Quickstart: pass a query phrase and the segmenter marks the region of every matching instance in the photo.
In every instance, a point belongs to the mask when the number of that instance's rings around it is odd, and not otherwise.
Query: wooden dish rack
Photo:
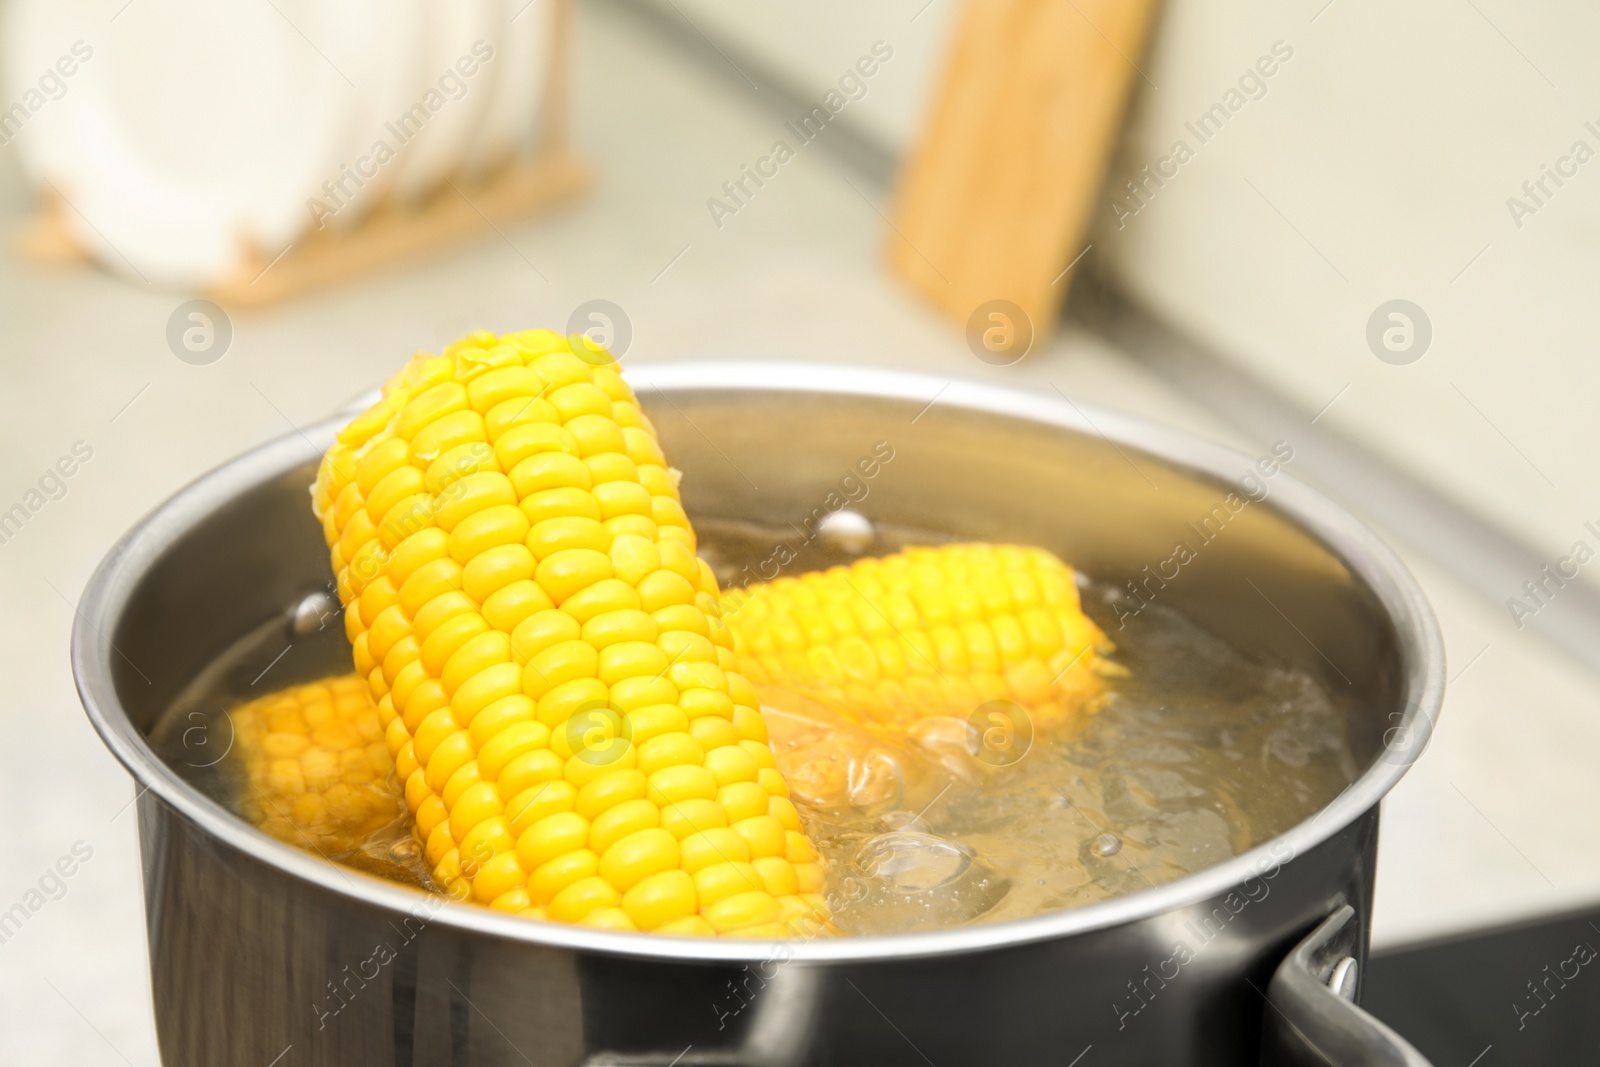
[[[266,250],[244,240],[235,267],[205,291],[208,297],[227,307],[264,306],[405,262],[417,261],[440,249],[572,201],[592,185],[592,170],[571,151],[570,128],[573,0],[547,0],[553,4],[549,59],[540,111],[539,143],[532,155],[515,157],[486,177],[454,176],[417,205],[390,201],[375,207],[356,225],[309,231],[283,250]],[[65,217],[72,210],[55,191],[45,190],[36,213],[25,222],[17,238],[22,256],[39,264],[70,265],[91,262],[91,257],[74,236]]]

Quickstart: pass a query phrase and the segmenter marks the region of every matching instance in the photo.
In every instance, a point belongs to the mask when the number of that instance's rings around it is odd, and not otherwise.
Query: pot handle
[[[1357,980],[1355,953],[1359,932],[1354,910],[1346,904],[1315,928],[1276,969],[1267,991],[1268,1008],[1263,1025],[1261,1067],[1431,1067],[1430,1062],[1401,1036],[1355,1003]]]

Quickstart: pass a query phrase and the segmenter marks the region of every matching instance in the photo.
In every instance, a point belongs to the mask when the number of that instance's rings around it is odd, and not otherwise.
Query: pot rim
[[[137,783],[222,842],[268,866],[357,904],[417,916],[467,934],[618,957],[681,962],[789,960],[819,963],[940,956],[1015,946],[1115,927],[1208,900],[1319,845],[1375,806],[1425,749],[1443,699],[1446,661],[1438,623],[1420,587],[1399,558],[1372,531],[1331,500],[1285,473],[1275,485],[1271,506],[1325,544],[1378,598],[1396,629],[1403,664],[1403,717],[1367,770],[1318,813],[1242,854],[1168,883],[1112,899],[1024,919],[926,932],[775,942],[678,938],[528,921],[344,868],[276,840],[248,825],[169,770],[121,708],[111,676],[112,647],[104,633],[119,616],[149,565],[199,517],[236,494],[239,483],[254,484],[307,462],[307,448],[325,449],[348,416],[344,414],[268,442],[198,478],[148,514],[118,540],[89,579],[75,616],[70,657],[80,698],[95,730]],[[715,391],[782,391],[926,401],[1085,433],[1156,456],[1169,464],[1230,482],[1253,463],[1252,457],[1196,436],[1095,406],[961,379],[827,364],[702,362],[641,366],[628,374],[641,395]]]

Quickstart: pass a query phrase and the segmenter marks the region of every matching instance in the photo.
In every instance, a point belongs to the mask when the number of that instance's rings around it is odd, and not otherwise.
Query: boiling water
[[[996,728],[981,714],[972,721],[931,720],[909,740],[877,737],[838,721],[814,704],[776,693],[766,711],[775,750],[812,836],[828,861],[836,924],[848,933],[884,933],[1027,917],[1144,889],[1221,862],[1294,826],[1334,799],[1356,775],[1344,737],[1344,718],[1312,676],[1297,669],[1255,662],[1172,610],[1147,604],[1124,630],[1114,628],[1116,589],[1085,584],[1083,607],[1118,644],[1113,660],[1127,669],[1105,706],[1060,736],[1025,737],[1026,722],[997,721],[1006,750],[983,744],[978,731]],[[787,530],[702,522],[704,553],[726,586],[773,575],[776,546],[790,545],[797,556],[782,572],[792,574],[850,561],[843,548]],[[923,532],[880,528],[866,555],[945,540]],[[831,758],[841,772],[831,777],[815,772],[814,763]]]
[[[791,693],[762,693],[774,748],[808,830],[827,862],[834,921],[844,933],[888,933],[1026,917],[1145,889],[1221,862],[1302,822],[1332,800],[1356,776],[1340,713],[1311,674],[1253,660],[1171,610],[1148,604],[1124,630],[1111,626],[1113,589],[1084,585],[1084,608],[1110,633],[1127,676],[1113,679],[1107,704],[1059,735],[1029,737],[1026,720],[926,720],[910,737],[880,736],[836,719],[824,708]],[[231,810],[242,811],[243,776],[232,753],[227,709],[271,691],[349,669],[348,649],[336,615],[320,631],[292,640],[279,620],[246,637],[192,683],[152,737],[171,765]],[[849,561],[845,546],[743,524],[701,522],[702,552],[726,587],[743,583],[793,555],[782,571],[791,574]],[[328,858],[431,889],[407,829],[397,783],[393,784],[397,820],[360,847]],[[879,555],[910,544],[947,540],[921,532],[879,528],[870,541],[847,546]],[[1000,748],[978,743],[981,730],[1002,729]]]

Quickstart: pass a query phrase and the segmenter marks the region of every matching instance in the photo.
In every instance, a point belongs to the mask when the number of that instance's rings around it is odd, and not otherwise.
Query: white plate
[[[352,119],[350,147],[338,173],[329,180],[338,187],[320,190],[322,204],[337,211],[328,219],[320,211],[312,212],[317,221],[343,227],[357,222],[393,189],[399,172],[400,143],[388,127],[418,100],[418,72],[425,59],[424,0],[381,0],[367,3],[361,16],[365,27],[355,39],[336,44],[349,58],[351,65],[371,67],[371,85],[362,84],[361,105]],[[342,67],[346,61],[330,50],[330,57]],[[357,49],[369,50],[371,55],[358,57],[352,53]]]
[[[421,200],[463,167],[468,148],[493,97],[495,80],[500,74],[501,53],[494,46],[501,0],[424,0],[424,58],[410,123],[398,124],[397,134],[409,137],[397,162],[397,195],[408,201]]]
[[[74,112],[78,157],[61,181],[73,208],[67,216],[78,238],[111,266],[128,270],[152,282],[186,286],[214,281],[236,264],[247,245],[271,258],[310,225],[309,199],[341,171],[352,144],[352,124],[366,100],[357,86],[375,86],[379,65],[372,30],[382,15],[380,0],[275,0],[271,3],[194,4],[191,0],[136,0],[107,32],[93,62],[100,65]]]
[[[501,17],[493,43],[499,68],[492,99],[468,153],[467,168],[474,176],[488,173],[514,155],[525,154],[531,146],[545,87],[554,0],[500,0]]]
[[[84,85],[95,78],[101,66],[95,46],[104,26],[104,13],[94,11],[89,0],[14,0],[6,6],[0,29],[4,78],[0,85],[6,110],[21,104],[26,115],[12,111],[0,116],[0,137],[19,154],[26,174],[35,184],[58,183],[76,156],[73,113],[84,96]]]

